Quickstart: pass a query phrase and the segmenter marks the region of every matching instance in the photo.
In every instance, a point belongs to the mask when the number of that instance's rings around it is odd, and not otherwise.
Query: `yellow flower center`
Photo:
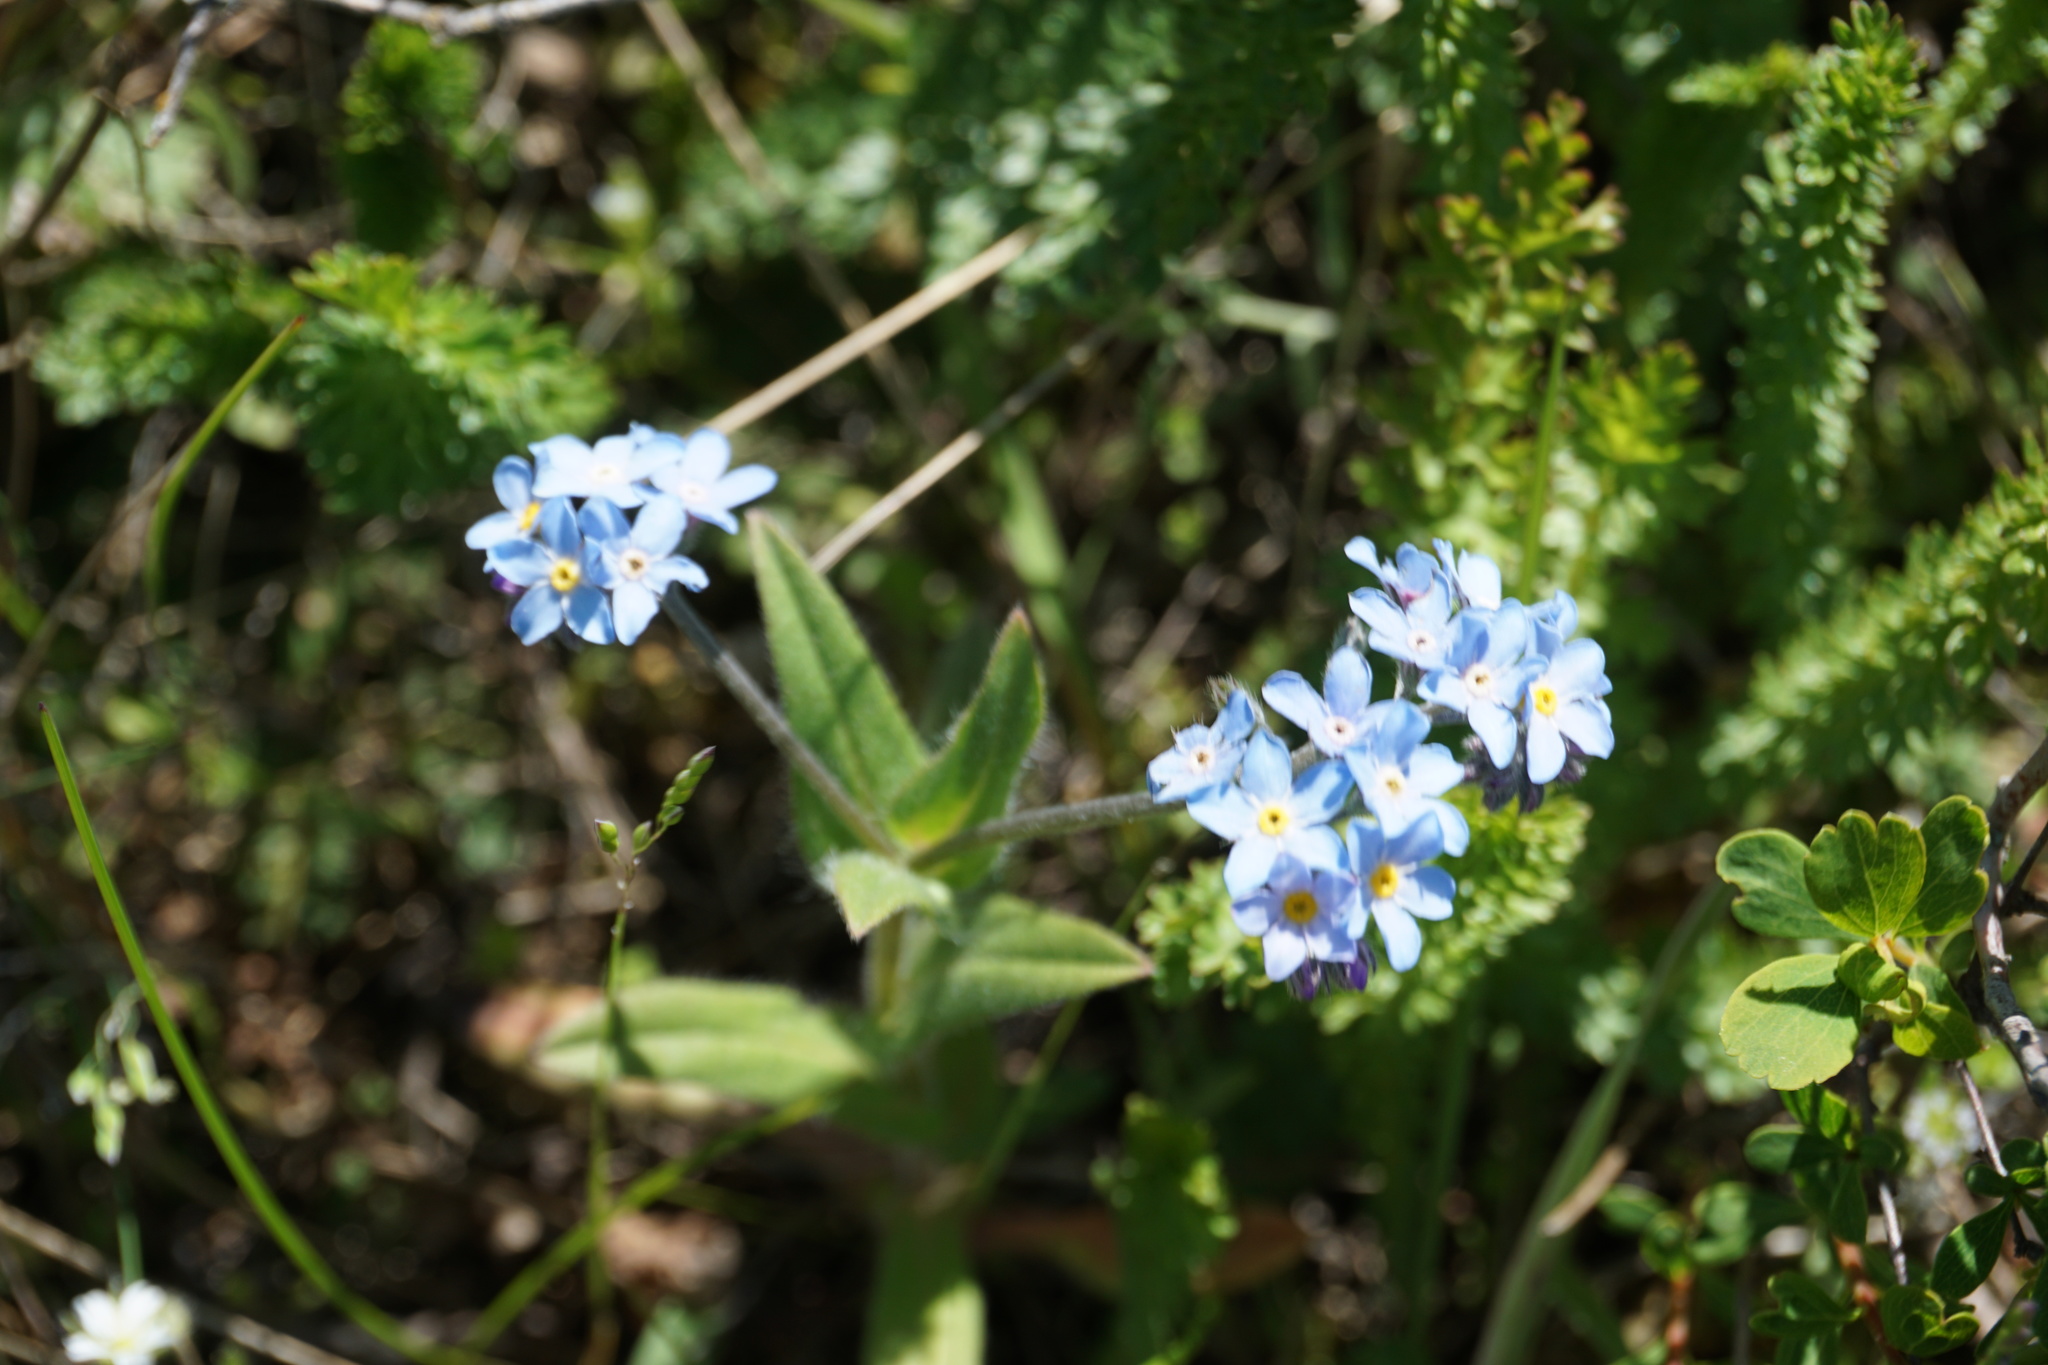
[[[1278,837],[1286,831],[1291,823],[1291,816],[1286,807],[1276,804],[1269,804],[1259,811],[1256,822],[1259,833],[1271,837]]]
[[[517,527],[522,532],[530,530],[537,520],[541,510],[542,504],[538,501],[531,501],[517,513]]]
[[[1555,688],[1547,684],[1539,684],[1531,689],[1531,701],[1537,713],[1547,717],[1555,714],[1559,705],[1559,697]]]
[[[1318,915],[1319,905],[1316,898],[1311,892],[1303,890],[1288,894],[1282,901],[1282,911],[1287,919],[1297,924],[1307,924]]]
[[[650,565],[650,558],[645,551],[636,548],[625,551],[620,557],[620,571],[627,577],[636,579],[642,576]]]
[[[562,558],[555,561],[549,573],[549,585],[558,592],[566,593],[575,588],[580,581],[581,575],[580,566],[572,559]]]
[[[1401,875],[1397,868],[1390,864],[1382,863],[1375,870],[1369,879],[1370,887],[1375,899],[1386,899],[1392,896],[1400,885]]]

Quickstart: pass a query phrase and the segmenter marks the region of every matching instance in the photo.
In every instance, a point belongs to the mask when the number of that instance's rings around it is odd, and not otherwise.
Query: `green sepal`
[[[1738,834],[1722,845],[1715,860],[1718,874],[1741,890],[1731,909],[1738,922],[1760,934],[1795,940],[1854,938],[1827,920],[1816,905],[1805,881],[1806,845],[1781,830],[1761,829]]]
[[[1933,963],[1923,960],[1912,965],[1910,982],[1924,995],[1924,1002],[1911,1021],[1894,1027],[1894,1038],[1903,1051],[1916,1056],[1927,1056],[1942,1060],[1965,1060],[1981,1050],[1982,1042],[1975,1023],[1947,976]]]
[[[1719,1030],[1724,1046],[1743,1071],[1781,1090],[1792,1090],[1829,1079],[1841,1071],[1854,1056],[1862,1002],[1835,977],[1835,955],[1809,954],[1784,958],[1760,968],[1740,985],[1724,1010]]]
[[[1919,832],[1906,821],[1892,814],[1875,823],[1865,812],[1851,810],[1835,825],[1824,826],[1815,838],[1804,864],[1804,877],[1821,916],[1842,929],[1864,939],[1896,933],[1920,896],[1927,857]]]
[[[929,848],[973,825],[1006,813],[1028,750],[1045,720],[1044,688],[1028,622],[1022,611],[1015,611],[998,636],[980,686],[937,755],[913,777],[894,802],[890,822],[893,831],[913,849]],[[963,854],[934,869],[936,875],[955,887],[968,887],[986,875],[1001,852],[992,847]]]
[[[1910,1354],[1937,1354],[1974,1341],[1978,1327],[1977,1318],[1967,1310],[1950,1313],[1948,1304],[1939,1293],[1923,1285],[1896,1285],[1882,1291],[1879,1306],[1880,1316],[1888,1339],[1892,1345]]]
[[[1867,942],[1859,942],[1844,949],[1837,959],[1836,978],[1867,1003],[1889,1000],[1899,995],[1907,985],[1907,974]]]
[[[830,854],[823,866],[825,880],[836,898],[849,933],[856,941],[902,910],[913,909],[931,913],[946,913],[953,908],[953,891],[942,882],[921,875],[899,863],[878,854],[857,850]]]
[[[1972,1292],[1986,1280],[1998,1262],[2012,1215],[2008,1204],[2002,1202],[1992,1209],[1969,1219],[1948,1233],[1937,1250],[1929,1283],[1945,1299],[1958,1300]]]
[[[1903,937],[1930,937],[1953,932],[1970,923],[1988,892],[1988,879],[1979,865],[1989,841],[1987,818],[1982,810],[1963,796],[1952,796],[1935,805],[1918,827],[1924,850],[1924,876],[1917,899],[1895,932]]]
[[[830,1091],[873,1072],[875,1062],[830,1013],[785,987],[673,976],[642,982],[620,989],[609,1076],[697,1087],[751,1103],[779,1105]],[[607,1005],[601,1000],[565,1021],[542,1043],[535,1060],[543,1070],[585,1083],[597,1079],[607,1034]]]
[[[872,810],[886,810],[925,763],[927,755],[891,686],[843,601],[774,520],[757,513],[749,517],[750,543],[765,626],[783,708],[795,733],[812,749],[856,801]],[[831,851],[866,847],[798,773],[792,792],[799,842],[808,860],[818,864]]]

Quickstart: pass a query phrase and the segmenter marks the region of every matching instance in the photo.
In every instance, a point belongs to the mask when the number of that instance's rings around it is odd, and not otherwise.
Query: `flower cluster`
[[[566,434],[532,444],[533,463],[510,455],[497,465],[492,483],[505,510],[477,521],[465,535],[468,546],[486,551],[486,567],[507,591],[520,595],[509,622],[524,644],[535,644],[565,625],[591,643],[634,643],[658,611],[661,597],[673,584],[700,592],[710,580],[702,566],[680,551],[686,535],[700,521],[732,533],[739,528],[732,509],[768,493],[777,482],[774,472],[759,464],[730,469],[731,447],[723,433],[706,428],[683,438],[635,423],[626,435],[600,438],[593,446]]]
[[[1347,643],[1331,653],[1320,692],[1297,672],[1276,672],[1260,690],[1267,705],[1307,733],[1298,754],[1266,727],[1248,693],[1234,689],[1214,724],[1190,726],[1148,768],[1149,789],[1157,802],[1185,801],[1192,818],[1232,843],[1223,874],[1240,930],[1262,940],[1267,976],[1311,995],[1326,982],[1361,989],[1379,959],[1366,936],[1374,928],[1390,966],[1403,972],[1420,960],[1421,922],[1450,916],[1456,884],[1433,860],[1466,852],[1470,827],[1445,794],[1465,780],[1478,781],[1490,809],[1517,798],[1533,809],[1548,783],[1577,780],[1587,756],[1607,757],[1614,747],[1604,655],[1596,642],[1576,638],[1577,605],[1563,592],[1534,608],[1504,597],[1494,562],[1438,540],[1434,556],[1407,544],[1383,562],[1370,541],[1358,538],[1345,551],[1380,580],[1349,599],[1369,647],[1397,662],[1390,698],[1374,701],[1372,668],[1359,648]],[[1468,725],[1470,767],[1443,744],[1427,742],[1434,725]]]

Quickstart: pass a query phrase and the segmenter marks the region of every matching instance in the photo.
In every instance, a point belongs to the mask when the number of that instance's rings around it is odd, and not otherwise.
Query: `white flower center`
[[[624,576],[631,579],[638,579],[643,576],[653,562],[647,552],[638,548],[630,548],[619,555],[619,569]]]
[[[1194,748],[1188,755],[1188,765],[1191,770],[1198,773],[1206,773],[1213,765],[1215,761],[1214,751],[1205,745]]]
[[[1492,700],[1496,680],[1493,670],[1482,661],[1469,666],[1464,675],[1465,686],[1476,700]]]
[[[1325,727],[1326,735],[1332,748],[1344,748],[1355,738],[1356,730],[1352,723],[1345,718],[1333,716],[1328,719]]]
[[[593,482],[600,484],[617,484],[625,481],[624,470],[620,465],[608,462],[595,465],[590,469],[590,477]]]
[[[1409,637],[1409,646],[1410,652],[1418,655],[1432,653],[1436,647],[1436,640],[1432,633],[1425,630],[1414,630]]]
[[[702,505],[711,501],[708,486],[694,481],[684,481],[675,486],[675,495],[686,504]]]
[[[1379,780],[1379,784],[1384,794],[1390,797],[1399,797],[1405,792],[1405,784],[1400,774],[1391,770],[1382,772]]]

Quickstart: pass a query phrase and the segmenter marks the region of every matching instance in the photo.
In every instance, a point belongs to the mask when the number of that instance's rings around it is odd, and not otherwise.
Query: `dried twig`
[[[728,434],[749,425],[996,274],[1015,261],[1035,241],[1039,228],[1034,224],[1012,232],[864,326],[710,420],[706,425]]]
[[[180,38],[172,73],[157,114],[153,120],[146,141],[148,147],[155,148],[174,125],[182,108],[191,79],[206,39],[228,12],[230,6],[223,0],[196,0],[189,20]]]
[[[80,169],[111,113],[110,104],[103,92],[95,92],[88,122],[64,157],[20,230],[0,246],[0,269],[4,269],[34,236]]]
[[[0,1354],[35,1365],[70,1365],[67,1355],[62,1351],[29,1338],[19,1336],[11,1332],[0,1330]]]
[[[57,1344],[63,1339],[61,1331],[28,1277],[13,1242],[0,1236],[0,1281],[5,1283],[33,1334],[44,1343]]]
[[[766,154],[670,0],[641,0],[641,10],[658,38],[689,83],[701,109],[755,192],[765,200],[814,286],[833,309],[848,332],[856,332],[871,321],[873,315],[848,282],[835,260],[812,240],[795,205],[777,181]],[[885,340],[863,356],[903,419],[921,434],[925,428],[925,410],[893,348]]]
[[[2029,1094],[2038,1109],[2048,1113],[2048,1053],[2038,1029],[2018,1004],[2010,979],[2010,960],[2004,939],[2002,917],[2004,889],[2001,875],[2007,837],[2021,810],[2048,780],[2048,742],[2044,742],[2011,777],[2002,782],[1987,812],[1990,838],[1981,862],[1990,887],[1974,921],[1984,1014],[1979,1019],[1996,1030],[2019,1066]]]
[[[1116,324],[1104,324],[1070,347],[1013,394],[971,430],[960,435],[848,525],[810,559],[812,566],[822,572],[830,569],[867,536],[983,447],[991,436],[1013,422],[1062,379],[1087,364],[1115,333]]]

